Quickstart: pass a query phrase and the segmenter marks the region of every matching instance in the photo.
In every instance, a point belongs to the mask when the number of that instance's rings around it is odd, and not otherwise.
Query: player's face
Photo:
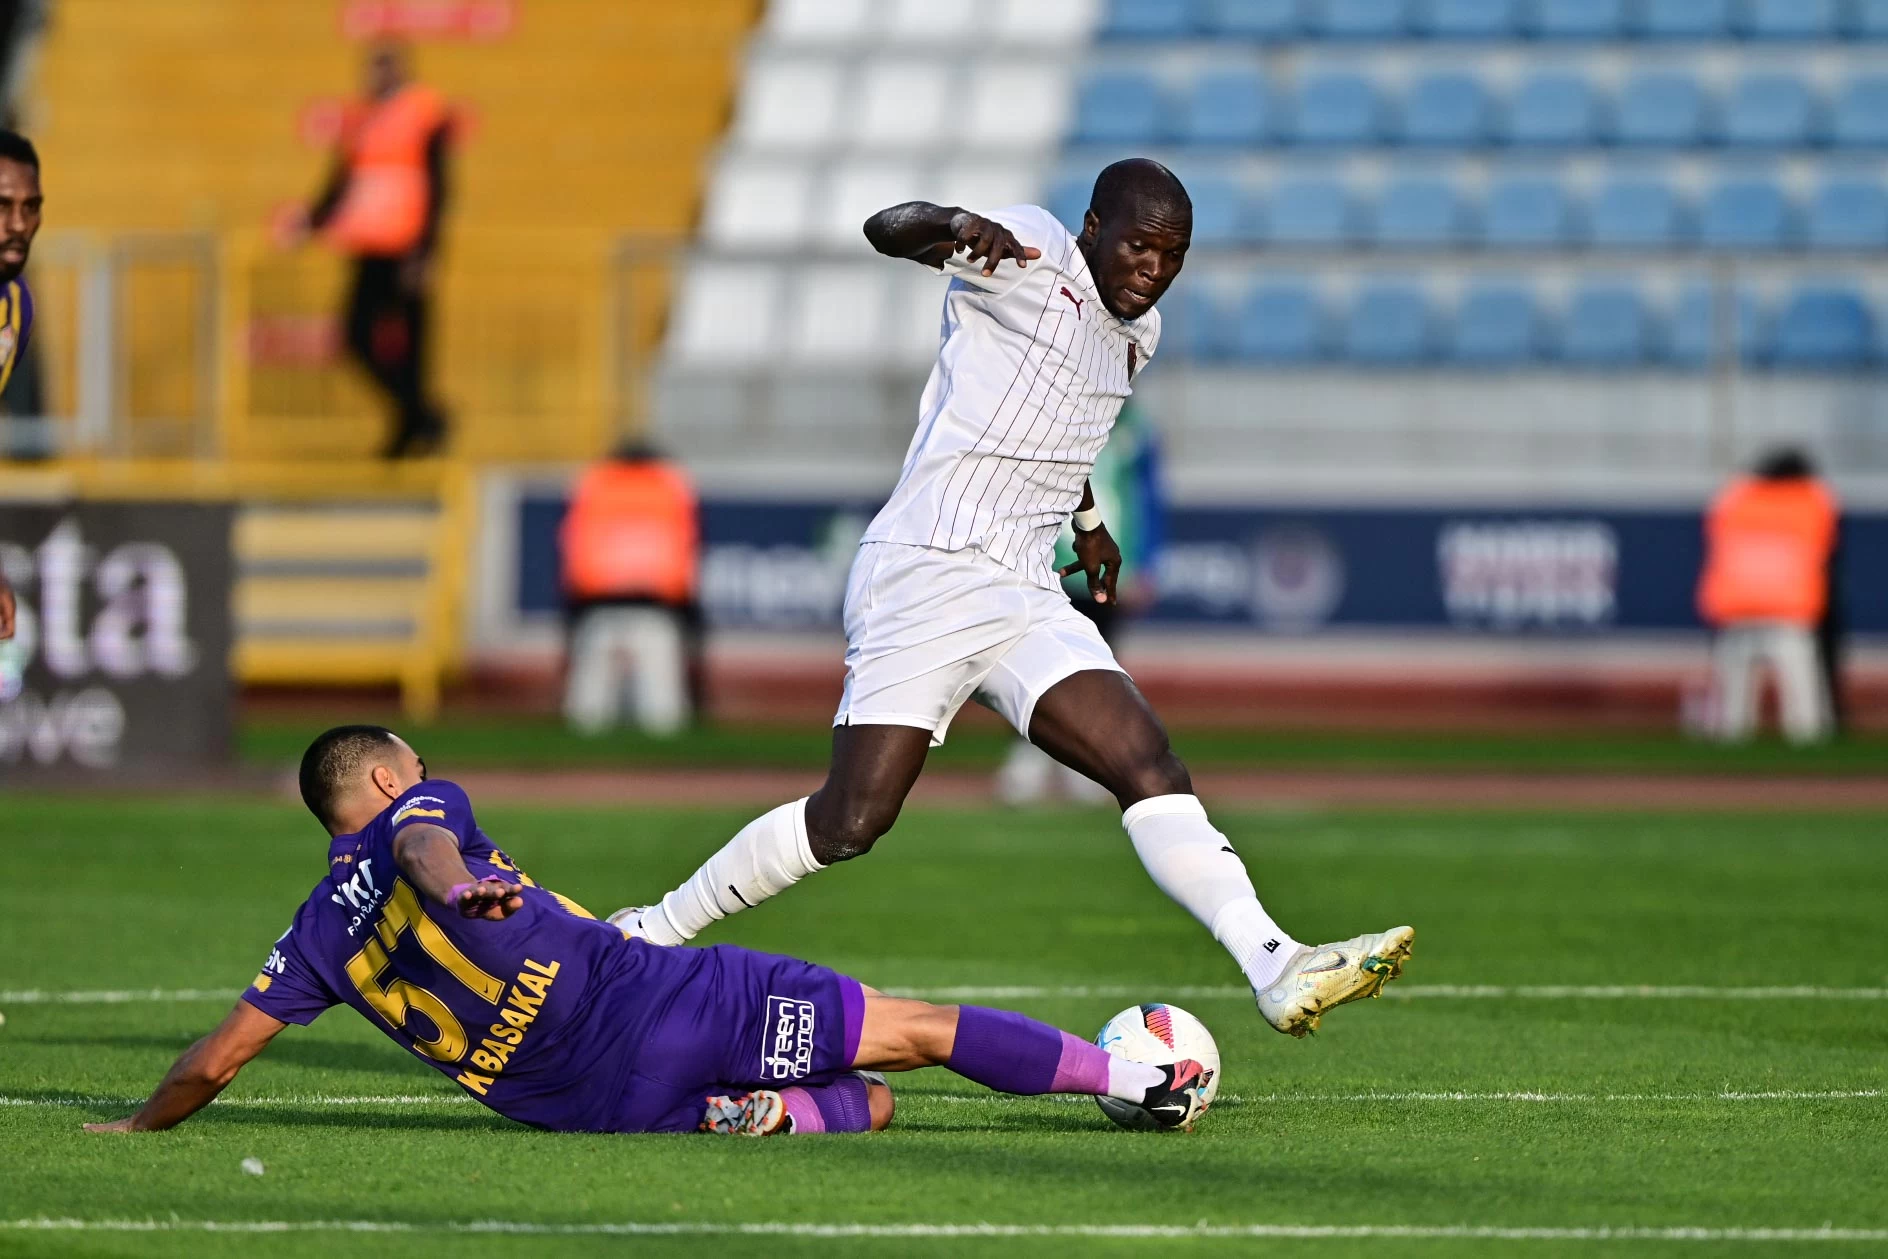
[[[1092,211],[1087,216],[1083,233],[1094,242],[1089,258],[1102,302],[1117,317],[1129,320],[1140,318],[1152,309],[1182,269],[1190,242],[1191,222],[1189,214],[1177,214],[1165,207],[1152,206],[1103,224]]]
[[[368,59],[365,84],[368,96],[373,99],[382,99],[393,94],[404,84],[406,76],[403,58],[396,49],[380,49]]]
[[[42,199],[38,174],[31,166],[0,158],[0,283],[11,281],[19,276],[27,262],[32,242],[40,226]]]

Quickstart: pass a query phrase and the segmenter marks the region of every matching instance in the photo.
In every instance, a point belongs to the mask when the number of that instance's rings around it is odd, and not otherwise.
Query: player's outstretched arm
[[[501,921],[523,907],[522,885],[491,878],[476,880],[465,864],[453,832],[429,823],[413,823],[402,828],[394,837],[393,850],[397,865],[424,897],[456,909],[463,917]]]
[[[83,1125],[90,1132],[157,1131],[172,1128],[211,1102],[232,1081],[244,1065],[262,1051],[287,1024],[264,1013],[245,1001],[240,1001],[222,1023],[207,1036],[195,1043],[178,1059],[146,1103],[135,1114],[112,1122]]]
[[[1005,258],[1014,258],[1020,267],[1041,256],[1041,250],[1023,246],[1004,224],[958,207],[943,207],[917,200],[881,210],[866,220],[863,231],[872,247],[883,255],[914,260],[939,268],[957,251],[967,251],[968,261],[985,260],[983,274],[990,277]]]

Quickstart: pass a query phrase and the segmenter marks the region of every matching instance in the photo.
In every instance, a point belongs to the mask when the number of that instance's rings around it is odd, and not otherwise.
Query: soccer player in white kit
[[[1277,1030],[1303,1037],[1329,1008],[1376,992],[1399,974],[1415,934],[1409,926],[1310,948],[1291,938],[1263,909],[1239,855],[1210,821],[1160,722],[1094,627],[1062,592],[1052,555],[1063,521],[1073,516],[1077,562],[1098,602],[1112,602],[1122,557],[1095,508],[1087,477],[1135,380],[1159,347],[1161,321],[1154,306],[1181,270],[1190,239],[1192,205],[1176,176],[1154,161],[1132,158],[1100,173],[1078,238],[1041,207],[1023,205],[983,214],[916,201],[875,213],[863,230],[878,252],[941,269],[952,278],[944,300],[939,357],[921,399],[919,423],[894,492],[863,537],[844,603],[848,673],[836,718],[830,773],[819,791],[758,817],[659,904],[620,910],[611,921],[653,944],[681,944],[717,920],[759,903],[831,863],[865,854],[892,826],[928,755],[966,699],[982,701],[1057,760],[1103,785],[1120,801],[1125,829],[1154,882],[1195,916],[1235,958],[1253,987],[1260,1012]]]

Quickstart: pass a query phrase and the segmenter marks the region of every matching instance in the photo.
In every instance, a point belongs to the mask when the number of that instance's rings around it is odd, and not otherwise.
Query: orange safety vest
[[[1827,566],[1835,541],[1839,507],[1830,491],[1815,479],[1767,480],[1748,476],[1732,483],[1712,503],[1706,517],[1706,560],[1698,591],[1698,608],[1705,621],[1718,626],[1741,621],[1772,620],[1812,627],[1820,621],[1827,603]]]
[[[326,228],[326,234],[340,249],[356,254],[397,257],[419,244],[428,212],[430,194],[426,159],[429,140],[449,118],[443,98],[431,88],[411,84],[384,101],[373,103],[347,133],[343,141],[349,172],[341,202]]]
[[[575,601],[646,598],[678,606],[692,601],[696,587],[699,545],[698,503],[693,485],[680,469],[664,462],[608,460],[589,469],[579,480],[560,530],[563,584],[566,595]]]

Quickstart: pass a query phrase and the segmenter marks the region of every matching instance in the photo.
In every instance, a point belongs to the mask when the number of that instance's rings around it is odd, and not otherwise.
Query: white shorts
[[[1062,590],[1039,587],[976,550],[947,551],[898,543],[863,543],[851,571],[844,608],[848,674],[834,725],[904,725],[932,731],[932,746],[942,745],[950,721],[966,700],[974,698],[997,712],[1026,737],[1036,701],[1052,686],[1079,671],[1123,671],[1092,621],[1076,610]]]

